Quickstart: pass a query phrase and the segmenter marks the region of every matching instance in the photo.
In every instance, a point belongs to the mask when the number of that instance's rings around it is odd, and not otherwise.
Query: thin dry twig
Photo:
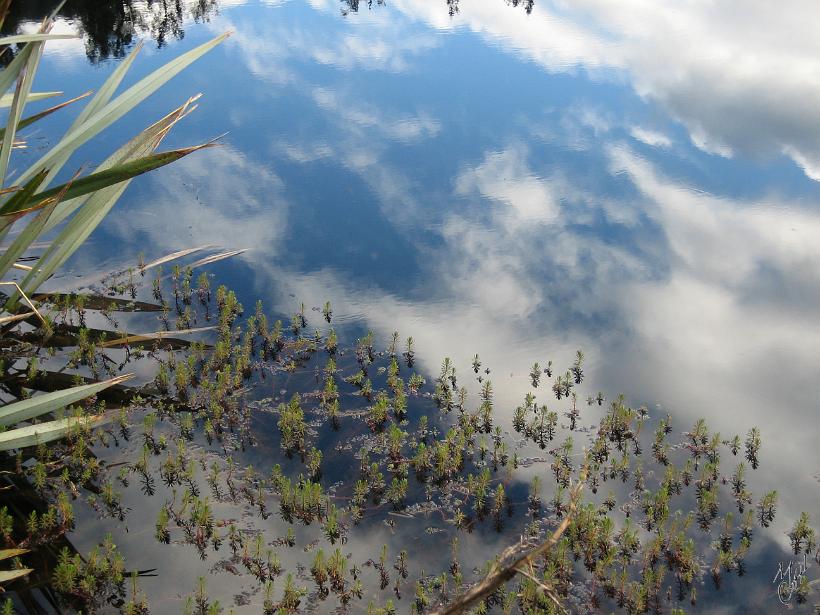
[[[10,285],[14,286],[29,306],[33,312],[40,320],[45,325],[45,320],[32,302],[17,283],[18,282],[11,281],[9,282],[0,282],[0,285],[4,286],[6,285]]]
[[[503,552],[484,579],[457,597],[448,604],[432,611],[427,615],[458,615],[468,610],[476,603],[486,598],[532,563],[547,553],[560,539],[571,523],[577,508],[577,502],[584,485],[586,474],[586,467],[581,472],[580,480],[572,489],[569,508],[565,517],[548,539],[508,564],[501,563],[514,556],[518,549],[517,545],[511,546]],[[554,601],[558,599],[553,595],[549,594]]]

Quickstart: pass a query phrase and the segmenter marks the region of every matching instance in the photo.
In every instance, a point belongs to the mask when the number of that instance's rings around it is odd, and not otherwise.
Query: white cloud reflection
[[[629,178],[641,196],[621,203],[624,208],[638,207],[652,221],[632,230],[631,241],[657,244],[653,251],[643,254],[577,227],[578,202],[596,208],[594,195],[581,193],[557,177],[535,178],[519,145],[486,154],[483,161],[461,174],[454,187],[496,204],[489,215],[471,210],[448,214],[440,230],[444,247],[431,253],[419,281],[426,299],[411,299],[357,282],[349,273],[330,268],[308,273],[275,268],[268,271],[283,288],[278,309],[288,310],[290,293],[316,306],[329,298],[339,314],[356,314],[384,340],[395,330],[416,340],[422,370],[433,376],[443,356],[452,356],[464,373],[474,352],[480,354],[492,369],[499,415],[508,416],[528,387],[528,370],[534,361],[554,360],[558,366],[568,364],[576,347],[588,354],[588,381],[611,396],[624,391],[632,401],[660,402],[674,414],[676,429],[684,430],[701,415],[724,434],[743,433],[756,424],[764,429],[764,462],[757,479],[770,486],[788,473],[793,486],[784,494],[782,524],[787,524],[795,510],[811,507],[817,483],[807,472],[790,473],[796,450],[809,469],[820,464],[811,431],[797,427],[816,416],[820,373],[814,355],[820,344],[820,326],[813,308],[820,299],[820,276],[813,265],[820,261],[820,215],[785,202],[789,216],[772,203],[717,198],[671,180],[624,145],[613,145],[608,151],[610,174]],[[532,193],[551,195],[548,202],[576,204],[554,207],[548,220],[531,218]],[[497,189],[489,178],[503,175],[504,190]],[[554,404],[546,390],[538,390],[541,401]],[[587,420],[594,420],[597,410],[585,410]],[[601,318],[601,326],[588,325]]]
[[[232,249],[252,248],[253,257],[264,261],[276,255],[287,224],[287,203],[282,195],[283,182],[272,170],[250,159],[229,146],[198,152],[150,177],[153,190],[151,198],[142,200],[143,206],[125,216],[112,216],[105,223],[126,237],[136,234],[147,238],[155,255],[198,245],[211,244]]]
[[[496,0],[477,0],[461,3],[459,14],[451,21],[438,3],[425,0],[397,0],[391,4],[414,20],[420,19],[436,28],[467,27],[502,49],[522,54],[552,73],[584,70],[595,78],[626,80],[640,96],[661,104],[670,115],[685,125],[694,144],[707,152],[729,157],[736,151],[748,156],[789,155],[812,179],[820,179],[820,82],[815,78],[820,70],[820,44],[815,25],[820,19],[820,6],[810,0],[799,0],[787,6],[757,0],[744,4],[742,12],[730,3],[706,3],[695,0],[680,2],[649,2],[638,0],[615,3],[598,0],[537,2],[530,16],[520,10],[501,10]]]

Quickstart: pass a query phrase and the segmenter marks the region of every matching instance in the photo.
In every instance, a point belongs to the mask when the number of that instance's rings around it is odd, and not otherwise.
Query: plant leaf
[[[107,388],[124,382],[132,378],[134,374],[127,374],[96,383],[78,386],[72,388],[39,395],[4,406],[0,408],[0,426],[7,426],[45,414],[70,405],[78,401],[95,394]]]
[[[20,72],[27,62],[31,50],[26,51],[30,44],[22,49],[8,66],[4,70],[0,72],[0,94],[5,94],[17,79]]]
[[[68,200],[87,195],[129,180],[135,177],[166,165],[200,149],[211,147],[211,143],[153,154],[106,169],[24,198],[18,199],[13,207],[11,198],[4,206],[0,207],[0,215],[5,216],[26,213],[38,209],[46,204],[51,199],[64,192],[63,199]]]
[[[171,331],[162,331],[140,334],[134,334],[119,338],[99,343],[98,347],[113,347],[128,344],[130,345],[147,341],[172,339],[176,336],[181,335],[188,335],[213,330],[217,327],[214,326],[203,327]]]
[[[119,86],[142,48],[142,42],[139,42],[132,51],[116,68],[90,101],[83,109],[67,131],[63,138],[64,139],[73,131],[80,126],[92,115],[96,113],[108,103]],[[46,187],[70,158],[72,151],[68,151],[57,158],[51,165],[51,172],[46,183]]]
[[[230,257],[241,255],[249,249],[245,248],[246,249],[241,249],[228,251],[202,258],[188,265],[192,269],[219,261]]]
[[[26,97],[25,102],[28,103],[34,102],[62,95],[64,92],[54,91],[52,92],[41,92],[29,93]],[[10,107],[14,99],[14,94],[4,94],[0,99],[0,108]]]
[[[13,147],[17,124],[18,124],[33,82],[34,77],[41,55],[43,42],[34,42],[26,45],[19,55],[25,57],[25,62],[21,67],[17,77],[17,85],[13,96],[8,115],[6,128],[0,148],[0,186],[4,185],[12,148]]]
[[[57,111],[80,100],[88,96],[93,92],[89,91],[72,99],[49,108],[43,111],[23,119],[18,123],[17,130],[19,131]],[[3,139],[5,134],[5,128],[0,128],[0,139]]]
[[[25,181],[40,169],[47,167],[52,169],[51,177],[55,174],[59,164],[64,163],[64,156],[72,154],[76,149],[120,118],[153,93],[165,83],[197,59],[227,38],[230,33],[225,33],[183,54],[147,76],[95,112],[91,113],[81,124],[72,129],[47,153],[21,176],[20,181]],[[95,102],[93,99],[89,105]]]
[[[2,266],[0,275],[4,275],[13,264],[18,260],[41,233],[45,223],[60,201],[59,197],[45,201],[43,210],[31,221],[25,227],[6,250],[0,258],[0,262]],[[7,301],[6,308],[14,306],[19,298],[19,290],[15,290],[12,300]],[[0,225],[6,220],[15,221],[21,214],[10,216],[0,216]],[[8,227],[2,227],[4,231]]]
[[[147,264],[143,267],[143,271],[150,269],[179,258],[207,249],[215,247],[211,244],[206,244],[206,245],[177,251],[155,260]]]
[[[0,325],[4,325],[9,323],[27,319],[28,317],[36,315],[33,311],[19,314],[0,317]]]
[[[21,188],[15,186],[16,190],[12,195],[0,209],[7,207],[11,209],[15,209],[22,206],[40,186],[47,175],[47,171],[43,171],[37,174]],[[0,277],[4,276],[11,264],[19,255],[10,255],[8,249],[5,254],[0,258]],[[0,229],[4,230],[16,220],[16,217],[9,217],[5,218],[0,218]],[[10,261],[5,264],[4,261]]]
[[[198,99],[198,96],[191,98],[182,105],[141,132],[120,148],[98,167],[96,171],[101,171],[148,154],[154,151],[164,136],[174,124],[196,108],[192,103]],[[61,202],[49,218],[42,232],[46,233],[50,231],[77,209],[86,205],[90,196]]]
[[[0,550],[0,561],[11,558],[18,557],[25,554],[29,552],[29,549],[17,548],[10,549],[6,549]]]
[[[9,582],[28,575],[34,570],[27,568],[21,568],[23,569],[9,570],[0,570],[0,584]]]
[[[64,437],[78,426],[95,427],[107,422],[109,418],[104,415],[98,415],[87,417],[70,417],[14,429],[0,433],[0,451],[4,451],[36,445],[60,439]]]
[[[57,238],[41,257],[36,267],[29,272],[20,284],[24,292],[31,294],[71,256],[95,229],[117,201],[128,185],[128,181],[122,181],[118,184],[97,190],[84,206],[65,227]],[[176,150],[177,154],[167,158],[160,158],[162,164],[151,167],[161,166],[201,148],[196,147],[183,150]],[[6,304],[7,309],[13,307],[19,298],[19,293],[15,293]]]
[[[41,302],[56,304],[69,298],[82,298],[85,309],[96,310],[102,310],[111,309],[118,312],[161,312],[163,308],[159,305],[135,300],[84,293],[40,293],[33,297],[33,300]]]
[[[77,39],[82,38],[78,35],[74,34],[53,34],[34,33],[30,34],[22,34],[0,37],[0,45],[7,45],[40,41],[67,39]]]

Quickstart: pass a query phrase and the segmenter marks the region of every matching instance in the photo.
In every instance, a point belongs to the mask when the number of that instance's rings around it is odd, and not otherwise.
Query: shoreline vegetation
[[[778,491],[750,492],[750,476],[765,459],[761,433],[755,426],[728,436],[712,432],[703,419],[687,429],[588,386],[581,350],[565,368],[536,362],[513,415],[496,408],[491,369],[477,355],[466,369],[444,357],[438,377],[428,379],[419,369],[413,337],[379,341],[371,331],[353,342],[334,329],[334,306],[299,307],[287,320],[270,318],[261,301],[247,311],[234,292],[208,274],[208,265],[243,252],[199,247],[144,261],[73,293],[41,292],[40,287],[65,263],[109,213],[132,179],[213,144],[155,153],[165,134],[197,106],[195,96],[133,138],[92,172],[52,186],[71,154],[227,37],[227,33],[180,56],[120,94],[116,92],[140,50],[137,46],[99,89],[29,116],[24,108],[55,93],[30,90],[42,53],[50,39],[54,12],[36,34],[4,37],[0,45],[24,45],[0,74],[7,119],[0,151],[0,268],[5,292],[0,320],[0,541],[0,613],[117,612],[133,615],[151,612],[150,574],[171,575],[159,557],[154,570],[133,570],[112,535],[98,535],[91,553],[79,553],[71,535],[101,519],[153,537],[152,549],[174,549],[223,571],[254,583],[241,600],[208,590],[211,578],[202,575],[179,607],[182,614],[213,615],[246,606],[265,615],[340,608],[370,613],[553,612],[696,613],[705,587],[717,591],[729,576],[744,577],[753,540],[774,523]],[[65,136],[25,171],[14,171],[13,157],[27,126],[82,100],[85,106]],[[787,535],[793,554],[818,559],[817,536],[804,512]],[[813,589],[806,576],[781,589],[796,604],[808,603]],[[440,553],[418,553],[419,536],[435,536]],[[481,562],[467,562],[460,553],[466,543],[481,549]],[[370,539],[387,526],[391,544]],[[1,0],[0,20],[10,6]]]

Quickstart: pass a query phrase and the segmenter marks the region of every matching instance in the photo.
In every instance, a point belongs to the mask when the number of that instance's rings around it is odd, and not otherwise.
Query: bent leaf
[[[55,91],[50,92],[40,92],[30,93],[26,96],[25,101],[27,103],[35,102],[41,100],[62,95],[64,92]],[[0,108],[5,108],[11,106],[14,98],[14,94],[4,94],[0,99]]]
[[[156,304],[129,299],[125,299],[100,295],[81,293],[40,293],[32,297],[33,300],[46,303],[57,304],[71,298],[82,298],[83,304],[86,309],[102,311],[103,310],[111,310],[119,312],[158,312],[162,311],[162,306]]]
[[[0,451],[4,451],[42,444],[63,438],[78,427],[96,427],[106,422],[110,419],[102,414],[89,417],[71,417],[23,427],[0,433]]]
[[[162,331],[140,334],[135,334],[129,335],[116,339],[103,342],[97,345],[100,347],[111,347],[129,344],[129,345],[138,344],[153,340],[166,341],[174,340],[180,342],[184,342],[184,340],[176,340],[175,336],[182,335],[189,335],[214,330],[215,326],[204,327],[170,331]]]
[[[21,176],[21,181],[25,181],[40,169],[47,167],[52,168],[52,178],[58,167],[55,163],[72,153],[80,146],[116,121],[144,100],[182,70],[227,38],[229,34],[225,33],[178,57],[152,73],[109,102],[97,112],[91,114],[84,122],[68,132],[63,139]]]
[[[29,552],[29,549],[17,548],[10,549],[6,549],[0,550],[0,561],[11,558],[18,557],[25,554]]]
[[[95,394],[111,386],[119,384],[132,378],[134,374],[127,374],[96,383],[84,385],[40,395],[16,402],[0,408],[0,426],[7,426],[45,414],[70,405],[78,401]]]
[[[142,131],[110,156],[97,168],[98,172],[152,153],[173,125],[195,109],[197,105],[192,105],[199,97],[195,96],[167,115]],[[110,200],[106,206],[99,210],[98,205],[104,200],[96,198],[97,205],[92,204],[89,200],[96,197],[88,196],[73,199],[60,203],[48,219],[43,229],[43,233],[49,232],[80,207],[84,210],[79,214],[85,218],[90,215],[89,211],[98,212],[93,215],[101,219],[113,205],[115,201]],[[65,229],[60,237],[60,241],[65,240]],[[83,223],[90,224],[90,220]]]
[[[31,34],[25,34],[13,35],[0,38],[0,45],[7,45],[32,42],[37,41],[74,39],[82,38],[78,35],[74,34],[53,34],[33,33]]]
[[[10,205],[11,200],[0,209],[0,215],[4,216],[32,211],[44,205],[50,199],[65,191],[63,199],[68,200],[80,197],[126,181],[135,177],[166,165],[194,152],[211,146],[214,144],[204,144],[195,146],[154,154],[100,171],[34,195],[30,195],[26,200],[20,199],[14,208]]]
[[[28,575],[34,570],[27,568],[21,568],[23,569],[9,570],[0,570],[0,583],[6,583]]]
[[[43,111],[23,119],[18,123],[17,130],[21,130],[61,109],[89,96],[93,92],[89,91],[72,99],[49,108]],[[0,140],[4,139],[5,132],[5,128],[0,128]]]

